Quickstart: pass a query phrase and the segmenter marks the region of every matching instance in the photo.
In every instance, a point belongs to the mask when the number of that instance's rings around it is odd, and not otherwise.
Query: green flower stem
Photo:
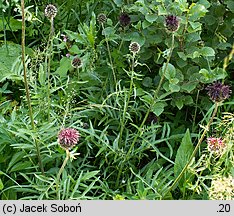
[[[70,157],[70,153],[68,149],[66,149],[66,157],[57,175],[56,184],[56,188],[57,198],[60,199],[59,192],[59,183],[60,177],[68,161]]]
[[[117,82],[116,78],[115,69],[114,68],[112,59],[110,49],[108,40],[104,30],[104,25],[102,22],[101,26],[102,24],[102,27],[105,39],[108,52],[110,64],[113,75],[114,82],[115,86]]]
[[[163,198],[166,197],[166,196],[174,187],[179,181],[183,175],[186,171],[193,158],[194,158],[201,144],[204,139],[204,138],[207,133],[207,131],[209,131],[210,126],[213,121],[214,118],[217,112],[219,105],[219,104],[217,101],[215,104],[215,107],[212,115],[209,121],[200,138],[195,148],[190,157],[190,158],[187,163],[182,170],[171,186],[168,190],[164,195]]]
[[[22,40],[21,44],[22,50],[22,62],[23,66],[24,82],[26,94],[27,101],[29,109],[29,113],[31,124],[33,130],[34,132],[36,128],[34,122],[33,113],[31,104],[31,100],[29,91],[29,87],[27,79],[27,71],[25,61],[25,15],[24,0],[21,0],[22,19]],[[44,170],[41,158],[41,155],[38,141],[35,138],[35,143],[38,160],[40,168],[41,171],[44,176]]]
[[[131,72],[131,76],[130,85],[127,97],[127,100],[125,104],[124,105],[123,115],[122,120],[121,128],[120,129],[119,144],[121,143],[122,135],[126,122],[125,120],[126,116],[126,114],[130,100],[132,94],[133,88],[134,71],[135,59],[135,53],[133,53],[132,59]]]
[[[48,121],[50,118],[50,85],[51,87],[50,78],[50,71],[51,59],[51,55],[53,47],[53,39],[54,31],[54,27],[53,16],[50,20],[51,25],[50,30],[49,40],[47,45],[46,52],[47,52],[46,59],[46,66],[48,79],[47,92],[48,111]],[[47,63],[48,61],[48,65]]]
[[[174,47],[174,33],[172,33],[172,41],[169,56],[168,54],[166,65],[165,67],[162,75],[158,86],[154,94],[154,96],[151,104],[148,109],[144,118],[138,130],[138,132],[135,136],[133,141],[127,153],[125,158],[128,160],[128,158],[137,140],[141,135],[141,130],[145,123],[151,110],[153,107],[155,101],[158,96],[158,93],[161,87],[164,80],[166,71],[167,71],[168,65],[170,61]],[[121,176],[123,170],[123,166],[124,162],[123,162],[120,167],[118,174],[117,179],[115,186],[117,188],[118,188],[120,176]]]
[[[147,119],[149,114],[153,107],[156,99],[158,96],[159,90],[160,90],[164,80],[166,71],[167,71],[168,65],[170,61],[174,47],[174,33],[172,33],[172,41],[169,56],[168,54],[166,65],[165,67],[162,75],[158,86],[154,94],[152,102],[149,107],[141,124],[138,130],[138,132],[135,137],[130,147],[128,152],[127,153],[126,157],[128,158],[135,144],[135,143],[141,134],[142,127],[143,127]]]

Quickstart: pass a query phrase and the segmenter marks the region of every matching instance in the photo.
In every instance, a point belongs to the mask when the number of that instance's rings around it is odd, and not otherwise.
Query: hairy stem
[[[31,104],[31,100],[29,91],[29,87],[27,79],[27,70],[25,60],[25,15],[24,0],[21,0],[22,19],[22,40],[21,44],[22,50],[22,62],[23,66],[24,82],[26,94],[27,101],[29,110],[29,114],[32,128],[35,132],[35,126],[34,121],[32,108]],[[38,141],[35,139],[36,150],[39,164],[40,168],[41,171],[44,176],[44,170],[41,158],[41,155]]]
[[[214,118],[217,112],[219,105],[219,104],[217,101],[215,104],[215,107],[211,117],[209,121],[200,138],[195,148],[190,157],[190,158],[187,163],[182,170],[171,186],[168,190],[164,195],[163,198],[166,197],[166,196],[174,187],[179,181],[183,175],[186,171],[193,158],[194,158],[201,144],[204,139],[204,138],[207,133],[207,131],[209,131],[210,126],[213,121]]]

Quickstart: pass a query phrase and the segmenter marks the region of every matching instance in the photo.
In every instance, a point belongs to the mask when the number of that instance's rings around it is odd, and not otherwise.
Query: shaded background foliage
[[[118,0],[108,1],[26,1],[26,32],[28,77],[30,82],[31,95],[37,131],[32,131],[29,124],[23,84],[20,43],[21,39],[20,2],[16,1],[2,1],[0,28],[1,32],[0,63],[0,101],[1,105],[0,124],[0,162],[2,199],[55,199],[54,178],[64,158],[63,150],[57,145],[57,134],[61,127],[70,126],[78,129],[82,137],[76,149],[81,155],[69,164],[63,174],[61,181],[61,199],[160,199],[185,164],[187,157],[184,153],[193,151],[193,143],[199,138],[200,130],[199,124],[205,124],[210,119],[212,103],[207,96],[204,87],[216,80],[223,80],[233,87],[233,58],[224,69],[224,58],[230,53],[234,39],[234,6],[233,1],[227,0],[221,1],[151,0],[125,1]],[[162,88],[160,92],[160,99],[156,102],[132,151],[128,154],[139,127],[153,98],[153,91],[157,88],[171,45],[171,33],[165,29],[165,17],[171,14],[178,16],[180,20],[179,30],[175,34],[175,45]],[[191,188],[199,177],[191,171],[180,182],[178,188],[168,195],[167,199],[208,199],[207,189],[210,185],[210,179],[204,181],[204,193],[195,193]],[[135,68],[133,93],[126,111],[126,119],[123,119],[123,111],[128,95],[131,76],[131,58],[128,47],[131,41],[139,42],[141,48]],[[49,48],[50,21],[44,16],[44,8],[49,2],[58,6],[58,13],[54,21],[55,32],[52,49]],[[219,109],[217,121],[212,127],[208,135],[223,134],[216,128],[223,112],[233,112],[233,97]],[[46,172],[45,176],[40,174],[35,155],[35,139],[40,143],[43,161]],[[49,119],[47,119],[46,107],[48,107],[47,92],[47,59],[50,55],[51,105]],[[79,81],[76,70],[70,65],[74,56],[80,56],[83,66],[79,71]],[[129,14],[132,22],[124,28],[119,23],[119,17],[122,12]],[[108,54],[107,40],[109,45],[117,82],[115,83]],[[106,13],[107,21],[103,26],[96,20],[99,13]],[[227,169],[233,165],[223,164],[222,169]],[[212,173],[208,168],[202,175]],[[125,123],[123,134],[119,133]]]

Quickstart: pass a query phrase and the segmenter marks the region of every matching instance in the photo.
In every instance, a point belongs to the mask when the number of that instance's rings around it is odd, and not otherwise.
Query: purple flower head
[[[76,129],[70,128],[66,128],[64,129],[63,129],[59,132],[58,137],[58,141],[61,147],[63,147],[65,149],[70,149],[74,146],[76,145],[79,140],[79,133]]]
[[[230,87],[229,85],[225,85],[220,82],[216,81],[218,82],[214,82],[214,83],[207,86],[206,89],[208,92],[209,97],[210,95],[211,100],[215,102],[219,102],[224,100],[228,98],[229,98],[229,97],[231,93]]]
[[[129,25],[131,21],[131,20],[130,16],[126,13],[124,12],[122,13],[121,13],[119,17],[119,21],[121,26],[125,27]]]
[[[178,30],[179,26],[179,20],[177,16],[172,15],[168,15],[165,20],[165,24],[168,31],[174,32]]]

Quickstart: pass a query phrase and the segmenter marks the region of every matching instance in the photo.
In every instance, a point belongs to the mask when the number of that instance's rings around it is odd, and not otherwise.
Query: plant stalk
[[[141,130],[145,123],[147,119],[149,114],[153,107],[158,96],[159,90],[160,90],[164,80],[166,71],[167,71],[168,65],[170,61],[174,47],[174,33],[172,33],[172,41],[170,51],[167,60],[166,65],[165,67],[162,75],[158,86],[154,94],[152,102],[149,107],[141,124],[138,130],[138,132],[135,137],[130,147],[128,152],[127,153],[126,157],[128,157],[132,150],[135,144],[135,143],[141,134]]]
[[[35,127],[34,121],[32,108],[31,104],[31,100],[29,91],[29,87],[27,79],[27,70],[25,60],[25,11],[24,4],[25,6],[24,0],[21,0],[22,19],[22,40],[21,44],[22,52],[22,62],[23,66],[24,82],[25,87],[26,95],[29,111],[29,113],[31,124],[33,130],[34,132],[36,128]],[[42,173],[44,176],[44,170],[41,158],[41,155],[38,141],[35,139],[36,150],[39,164]]]
[[[66,157],[57,175],[56,184],[56,188],[57,198],[60,199],[59,192],[59,183],[60,177],[68,161],[70,157],[70,153],[68,149],[66,149]]]
[[[114,82],[115,86],[117,82],[116,77],[115,69],[114,68],[112,59],[110,49],[108,40],[104,30],[104,25],[102,22],[101,26],[102,24],[102,27],[105,39],[108,52],[110,64],[113,75]]]
[[[135,58],[135,54],[134,52],[132,58],[131,73],[131,77],[129,91],[127,96],[127,100],[125,104],[124,103],[124,108],[123,113],[122,122],[120,130],[119,143],[120,144],[122,137],[123,130],[125,126],[126,122],[125,123],[126,114],[130,100],[132,94],[133,86],[134,72]]]

